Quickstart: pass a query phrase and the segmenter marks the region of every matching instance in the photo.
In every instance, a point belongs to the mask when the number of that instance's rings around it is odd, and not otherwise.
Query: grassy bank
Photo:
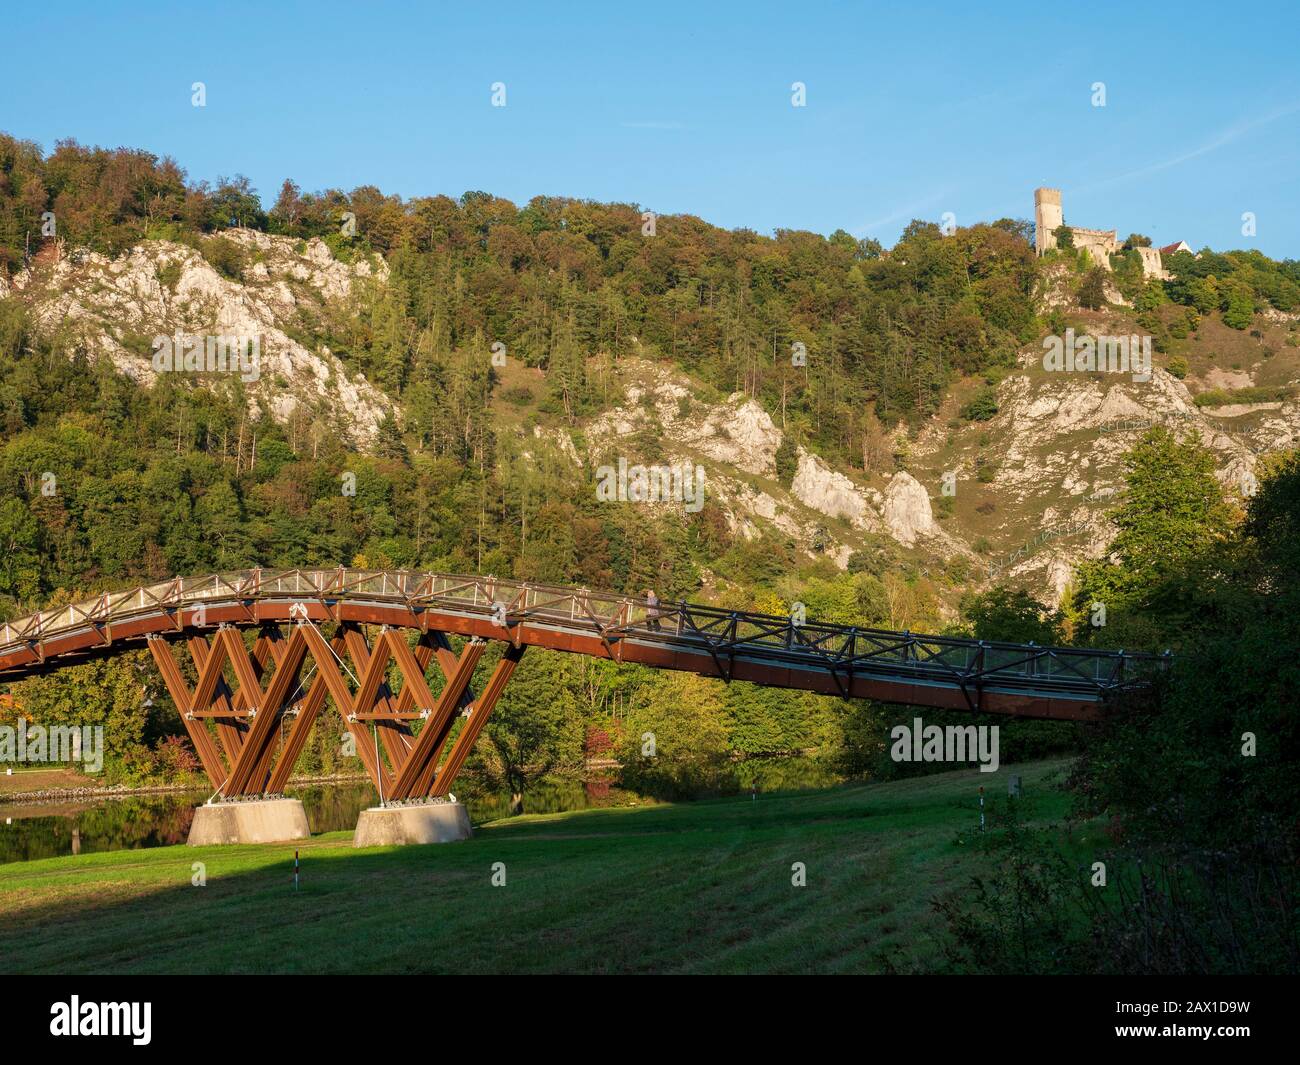
[[[353,850],[349,833],[331,833],[302,842],[302,890],[292,889],[293,845],[160,849],[83,855],[0,867],[0,972],[18,972],[787,972],[879,971],[885,952],[904,966],[931,967],[939,947],[930,898],[962,887],[987,859],[968,844],[978,824],[978,785],[1005,796],[1007,772],[1021,773],[1040,820],[1059,820],[1070,801],[1059,789],[1065,762],[1043,762],[987,774],[967,770],[891,783],[637,809],[614,809],[518,818],[482,826],[473,841],[443,846]],[[791,886],[794,862],[806,866],[807,887]],[[206,865],[206,887],[191,886],[195,861]],[[491,885],[494,863],[505,863],[506,886]],[[1086,849],[1094,832],[1075,840]]]

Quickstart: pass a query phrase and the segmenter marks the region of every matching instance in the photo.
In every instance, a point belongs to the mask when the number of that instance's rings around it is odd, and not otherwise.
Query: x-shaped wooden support
[[[254,780],[260,768],[269,757],[278,734],[279,721],[298,685],[298,676],[307,652],[307,645],[300,628],[296,627],[289,638],[267,688],[263,693],[251,663],[251,657],[245,653],[237,632],[232,629],[220,630],[219,635],[225,634],[228,644],[233,640],[241,654],[236,655],[234,646],[230,647],[230,655],[242,689],[251,702],[254,691],[261,697],[245,742],[235,763],[223,795],[260,793],[265,780]]]
[[[192,712],[193,696],[166,641],[157,637],[148,639],[147,643],[184,725],[201,764],[214,788],[220,790],[227,777],[227,771],[222,761],[221,752],[203,720],[195,717]]]
[[[478,738],[493,708],[503,692],[527,646],[510,644],[506,649],[493,671],[480,697],[475,703],[448,756],[446,762],[438,772],[430,790],[424,792],[437,797],[445,797]]]
[[[301,630],[315,661],[317,677],[322,681],[344,720],[345,725],[353,737],[356,750],[382,797],[391,791],[391,778],[368,734],[364,724],[355,717],[354,709],[358,702],[335,663],[341,661],[340,651],[345,648],[346,642],[342,634],[336,635],[334,650],[313,625],[304,625]],[[375,668],[382,672],[386,663],[384,656],[372,656],[366,674]]]
[[[313,623],[295,625],[287,641],[276,628],[264,627],[250,653],[236,627],[222,626],[210,641],[198,633],[186,639],[198,677],[191,692],[168,646],[160,639],[149,644],[204,769],[216,789],[226,796],[280,792],[283,788],[328,697],[333,699],[356,743],[357,751],[383,799],[409,799],[432,793],[446,795],[524,650],[510,646],[492,674],[482,696],[477,701],[469,685],[486,645],[473,638],[457,657],[445,633],[424,632],[412,650],[400,630],[382,629],[370,648],[358,626],[345,623],[328,643]],[[296,704],[298,710],[278,761],[275,756],[281,718]],[[424,673],[435,660],[446,681],[435,699]],[[440,773],[437,769],[462,707],[467,718]],[[386,681],[390,659],[403,680],[395,695]],[[344,679],[343,655],[348,654],[355,668],[356,691]],[[309,687],[299,676],[309,654],[315,664]],[[413,735],[406,721],[424,717],[419,736]],[[380,741],[372,741],[365,724],[371,722]],[[209,717],[215,722],[216,738],[205,726]],[[234,678],[233,688],[226,678],[227,665]],[[263,680],[273,666],[268,685]]]

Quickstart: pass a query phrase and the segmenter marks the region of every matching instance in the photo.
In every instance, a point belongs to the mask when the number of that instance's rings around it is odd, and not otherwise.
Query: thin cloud
[[[1279,120],[1300,111],[1300,101],[1293,102],[1265,114],[1241,120],[1221,131],[1205,143],[1191,150],[1165,160],[1093,183],[1071,191],[1084,191],[1105,187],[1168,169],[1210,153],[1236,141],[1251,131]]]
[[[902,221],[909,221],[920,216],[922,211],[946,199],[949,195],[949,190],[941,190],[923,199],[903,206],[885,216],[857,228],[853,235],[860,238],[877,229]]]

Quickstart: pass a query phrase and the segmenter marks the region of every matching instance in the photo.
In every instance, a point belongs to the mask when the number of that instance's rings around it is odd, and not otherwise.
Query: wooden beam
[[[281,715],[296,687],[298,674],[307,652],[307,646],[300,629],[296,628],[288,643],[283,660],[271,680],[269,687],[259,700],[258,712],[223,794],[250,794],[254,773],[262,761],[268,745],[274,744]],[[240,640],[240,650],[245,655],[243,667],[236,665],[236,672],[251,674],[251,667]]]
[[[488,683],[452,747],[445,764],[437,774],[430,794],[437,797],[445,797],[462,767],[496,703],[505,689],[527,645],[509,645],[493,671]]]
[[[377,733],[394,773],[398,772],[408,756],[413,739],[408,725],[389,716],[395,708],[388,684],[385,679],[379,686],[374,705],[369,708],[357,702],[354,712],[358,720],[374,720],[378,722]],[[362,632],[354,626],[346,626],[343,634],[358,677],[365,676],[370,668],[371,653]],[[388,653],[382,643],[376,643],[375,652],[383,657],[383,674],[387,672]]]
[[[207,706],[194,708],[195,716],[215,718],[218,737],[225,752],[228,764],[233,766],[243,745],[247,728],[246,722],[235,720],[236,716],[229,688],[222,673],[218,678],[212,702]],[[210,653],[208,642],[202,635],[196,634],[188,638],[187,645],[197,673],[201,673],[206,667]],[[243,716],[249,716],[246,709]]]
[[[265,625],[262,629],[254,645],[252,656],[252,663],[261,685],[269,661],[273,660],[278,668],[284,662],[288,645],[277,625]],[[275,744],[267,744],[259,762],[252,771],[249,788],[252,793],[279,792],[281,788],[271,789],[270,782],[272,765],[275,755]],[[295,694],[302,687],[299,683],[293,690]],[[292,694],[289,698],[289,706],[294,702]],[[281,719],[288,708],[286,708],[280,712]],[[294,728],[299,720],[300,715],[295,719]],[[291,760],[296,760],[296,753]]]
[[[436,771],[458,716],[454,714],[443,723],[432,753],[413,788],[413,794],[422,796],[428,794],[435,778]],[[421,639],[427,638],[436,652],[436,659],[445,678],[450,679],[456,665],[456,655],[446,634],[437,630],[428,630]],[[466,716],[472,713],[476,697],[470,687],[460,701],[460,707]]]
[[[446,683],[435,704],[431,716],[420,733],[405,765],[394,783],[392,797],[398,799],[411,798],[415,793],[414,788],[436,748],[444,726],[453,714],[466,690],[486,646],[483,640],[471,640],[463,650],[452,676]],[[421,695],[417,688],[416,698]]]
[[[305,625],[300,628],[316,663],[318,674],[323,678],[348,730],[353,736],[357,751],[381,796],[388,796],[392,789],[391,777],[379,759],[365,728],[361,723],[351,719],[354,706],[354,698],[336,664],[336,659],[329,646],[313,625]]]
[[[313,656],[316,671],[310,686],[291,727],[283,751],[270,776],[266,790],[271,793],[279,793],[283,790],[304,747],[311,728],[325,704],[329,691],[328,683],[314,654]],[[341,654],[345,649],[344,641],[337,635],[331,644],[335,652]]]
[[[219,751],[204,723],[191,717],[192,697],[171,651],[165,640],[159,637],[151,637],[146,641],[184,725],[199,760],[215,789],[220,789],[227,776]]]

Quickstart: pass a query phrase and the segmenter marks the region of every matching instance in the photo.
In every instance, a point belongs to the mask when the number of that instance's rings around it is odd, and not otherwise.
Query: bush
[[[180,261],[172,260],[158,268],[157,277],[160,285],[174,294],[182,273],[182,267]]]
[[[1255,386],[1229,390],[1221,389],[1212,389],[1194,396],[1195,405],[1202,408],[1236,404],[1247,404],[1284,401],[1294,393],[1293,386]]]
[[[222,275],[228,279],[236,281],[242,281],[247,262],[246,254],[240,246],[227,238],[218,236],[202,241],[199,249],[205,260]]]
[[[992,419],[998,412],[998,406],[996,388],[986,387],[980,390],[969,402],[962,407],[960,413],[962,417],[969,421],[986,421]]]
[[[993,800],[989,809],[990,831],[969,841],[995,858],[990,876],[972,878],[969,887],[936,898],[932,904],[946,922],[948,934],[942,947],[949,971],[965,973],[1179,975],[1296,973],[1300,960],[1291,905],[1299,886],[1294,857],[1279,838],[1205,852],[1144,853],[1126,848],[1094,854],[1108,872],[1105,886],[1095,884],[1094,869],[1061,852],[1056,842],[1061,829],[1035,829],[1026,824],[1032,814],[1021,800]]]
[[[1223,322],[1236,330],[1244,330],[1253,323],[1255,309],[1254,296],[1250,286],[1242,282],[1232,282],[1225,286],[1223,305]]]
[[[791,433],[785,433],[774,457],[777,481],[785,488],[791,487],[798,465],[797,450]]]

